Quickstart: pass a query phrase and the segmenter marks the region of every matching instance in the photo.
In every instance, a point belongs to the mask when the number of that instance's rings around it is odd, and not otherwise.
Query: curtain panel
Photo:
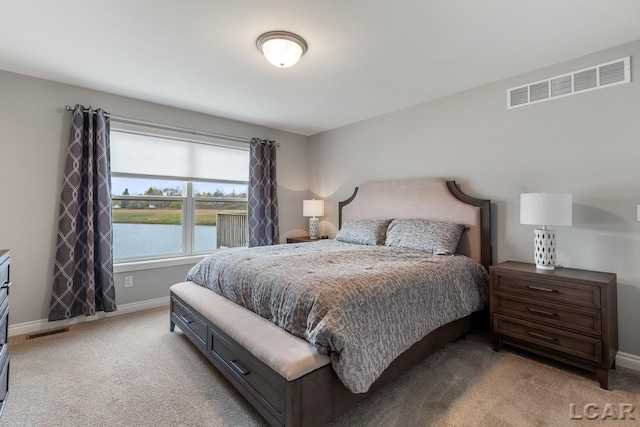
[[[77,104],[72,114],[72,123],[60,204],[54,276],[49,321],[65,319],[84,314],[89,317],[99,311],[110,312],[116,310],[112,255],[111,190],[109,140],[109,119],[103,110],[89,111]]]
[[[248,206],[249,247],[272,245],[279,243],[278,209],[276,169],[276,155],[277,145],[275,141],[253,138],[250,143],[249,185]]]

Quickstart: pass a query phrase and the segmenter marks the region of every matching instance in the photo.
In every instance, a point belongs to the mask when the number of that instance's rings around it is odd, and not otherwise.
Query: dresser
[[[10,254],[8,250],[0,250],[0,418],[7,400],[9,383],[9,371],[10,355],[8,345],[8,329],[9,307],[9,291],[11,286],[10,275]]]
[[[492,331],[495,351],[499,351],[503,343],[594,372],[602,388],[608,389],[608,370],[614,367],[618,346],[616,274],[566,268],[560,268],[550,271],[536,269],[534,264],[509,261],[490,267],[490,310]]]

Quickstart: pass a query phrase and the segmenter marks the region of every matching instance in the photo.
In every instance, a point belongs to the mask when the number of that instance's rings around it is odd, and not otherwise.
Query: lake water
[[[114,259],[163,255],[182,254],[183,250],[182,239],[182,225],[141,224],[125,224],[113,223]],[[216,250],[217,241],[216,226],[195,226],[194,246],[195,252]]]

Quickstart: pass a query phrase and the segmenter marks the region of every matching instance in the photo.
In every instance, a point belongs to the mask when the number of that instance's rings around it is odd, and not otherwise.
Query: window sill
[[[122,262],[115,263],[113,267],[114,273],[120,273],[154,269],[184,265],[195,264],[204,258],[208,254],[202,254],[198,255],[179,257],[139,261]]]

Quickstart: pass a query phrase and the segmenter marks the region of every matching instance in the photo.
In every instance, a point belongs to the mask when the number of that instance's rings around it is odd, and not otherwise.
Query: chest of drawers
[[[494,349],[498,352],[504,343],[594,372],[602,388],[608,388],[608,370],[614,367],[618,346],[616,274],[564,268],[551,271],[537,270],[534,264],[509,261],[490,267],[490,310]]]
[[[9,374],[10,356],[8,345],[8,328],[9,306],[9,291],[11,286],[10,275],[10,253],[6,250],[0,250],[0,418],[8,397]]]

